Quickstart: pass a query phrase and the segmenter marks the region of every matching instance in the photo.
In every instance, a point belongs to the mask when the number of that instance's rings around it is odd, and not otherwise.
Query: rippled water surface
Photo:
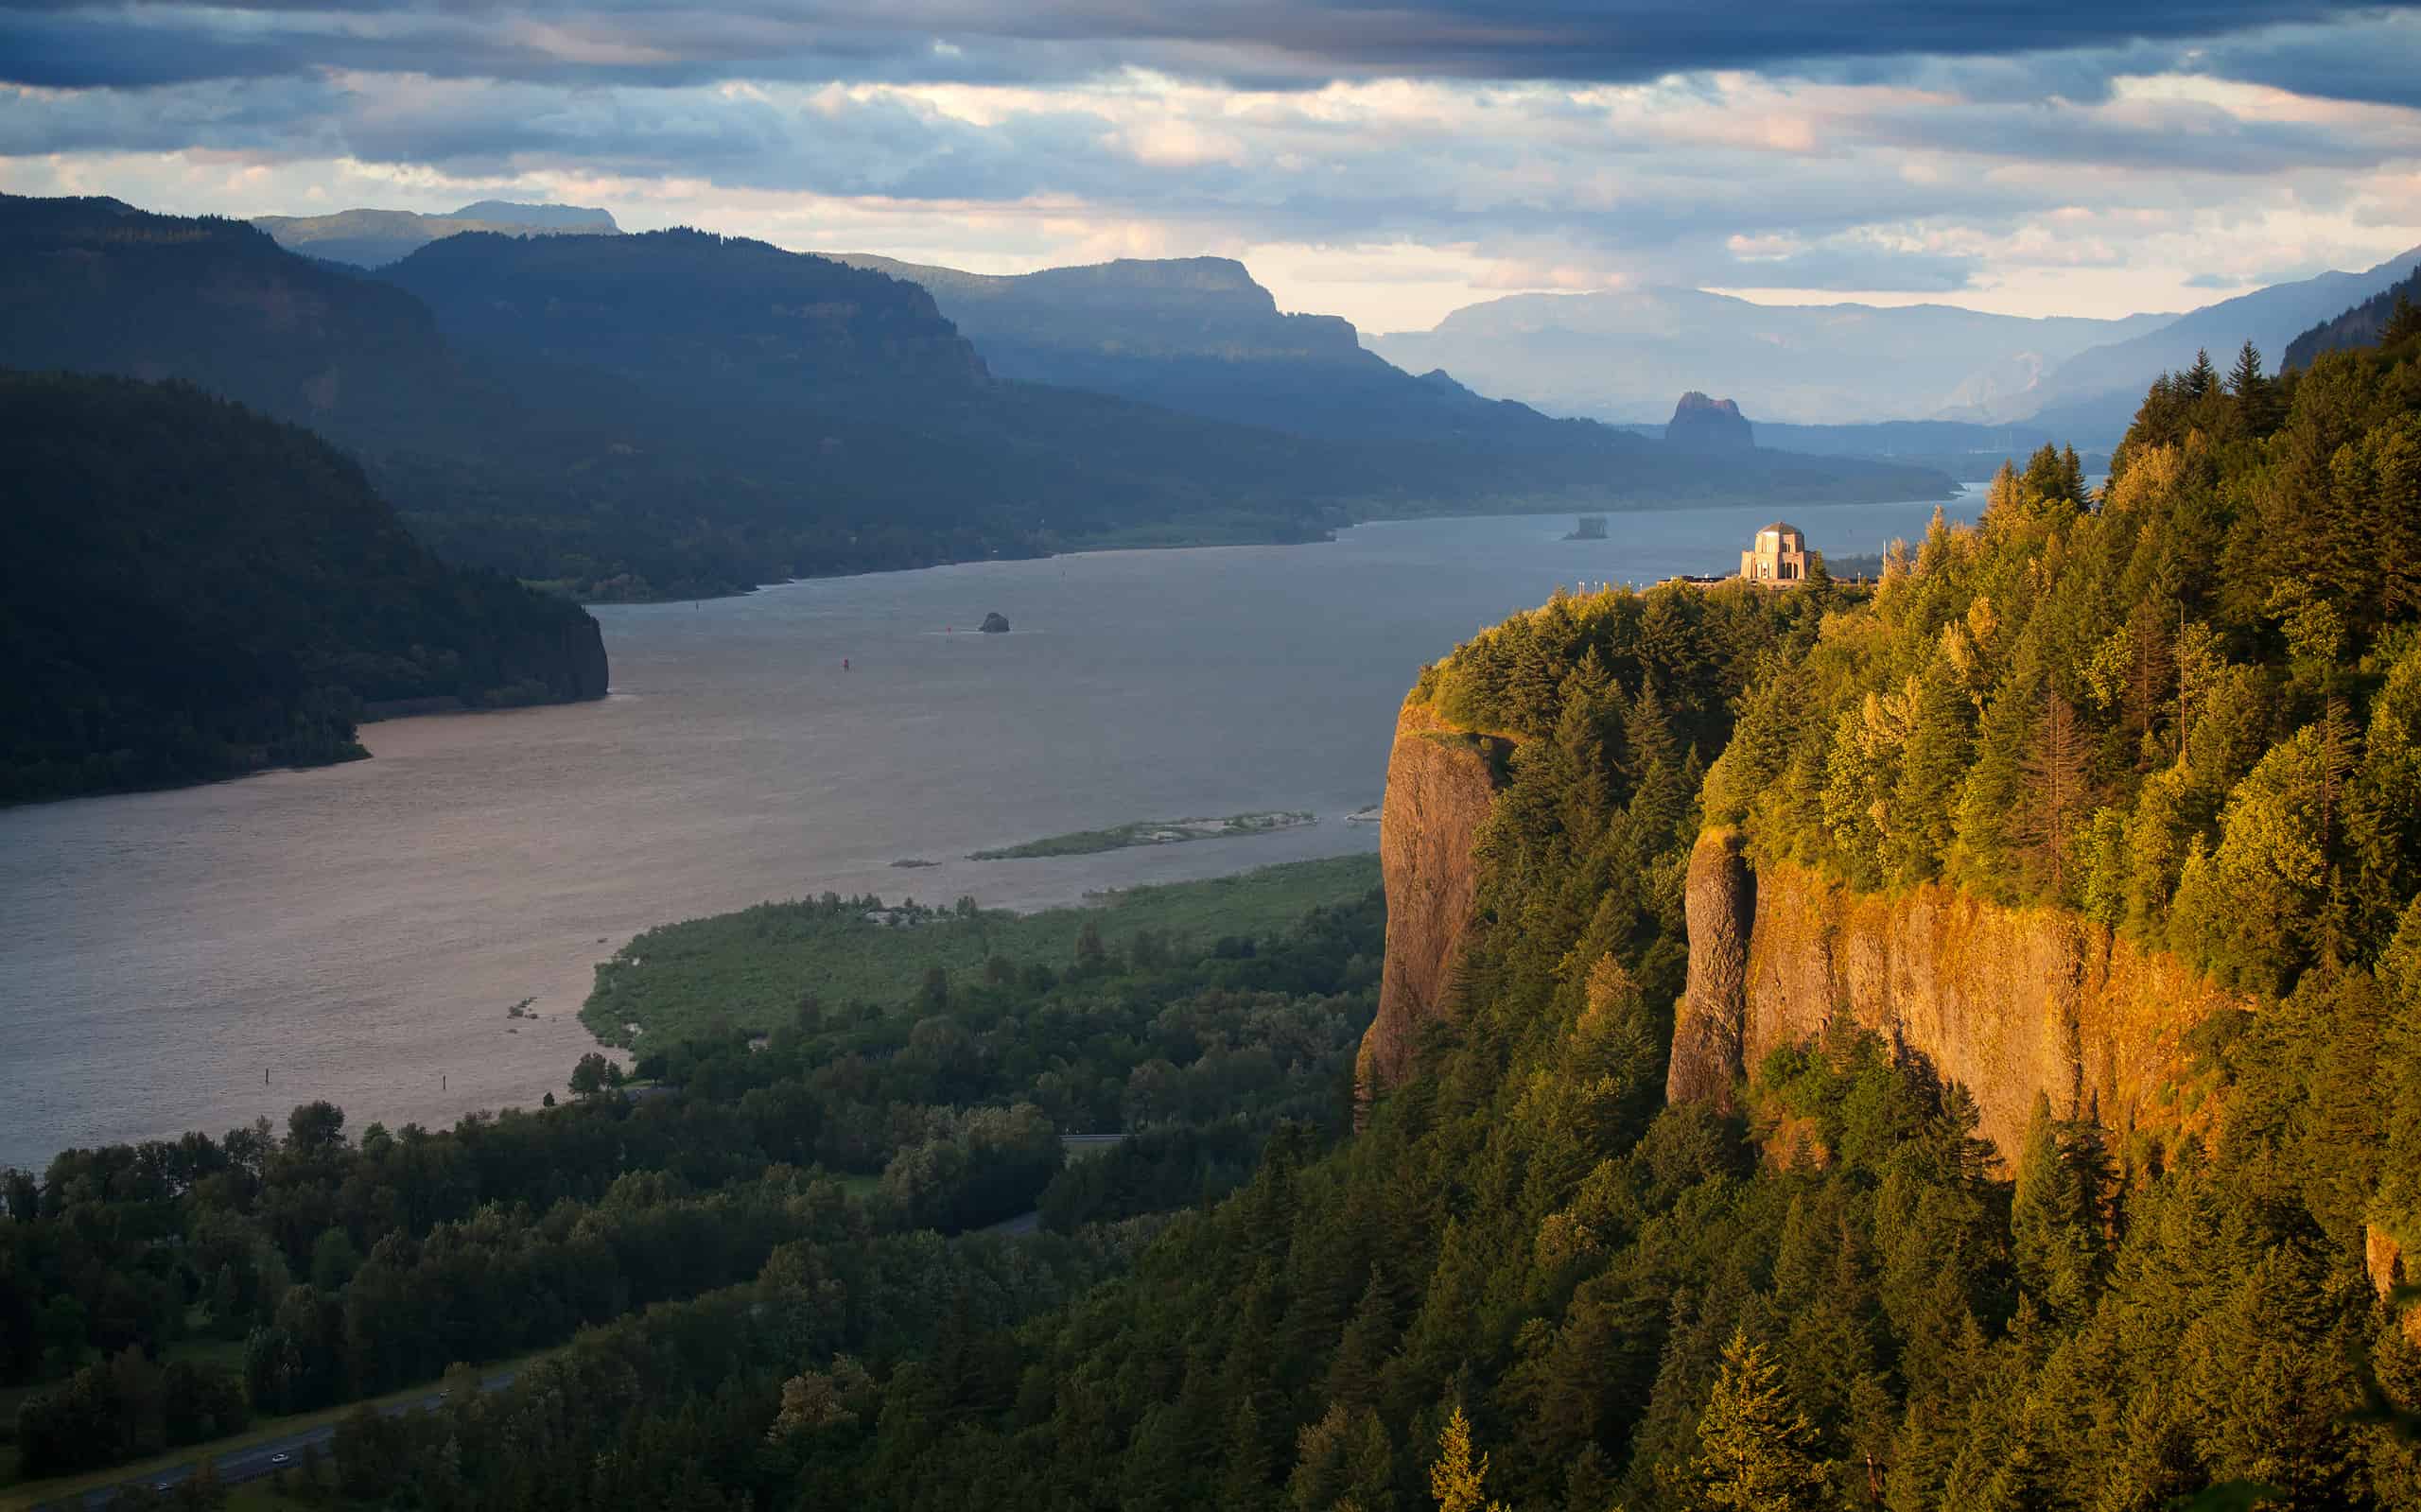
[[[0,810],[0,1163],[39,1164],[63,1146],[231,1127],[315,1096],[339,1101],[354,1121],[445,1121],[469,1108],[535,1102],[590,1044],[573,1017],[597,960],[649,925],[828,889],[1024,907],[1076,900],[1088,889],[1194,877],[1376,845],[1374,827],[1343,819],[1380,796],[1394,710],[1420,665],[1560,584],[1727,570],[1769,509],[1612,514],[1605,542],[1564,542],[1570,516],[1378,523],[1320,546],[1097,554],[795,583],[731,600],[601,608],[616,691],[601,704],[368,726],[373,760],[186,790]],[[1076,858],[976,862],[954,859],[980,848],[1130,821],[1281,808],[1318,812],[1306,830]],[[1829,554],[1862,552],[1922,529],[1931,504],[1800,509],[1792,517]],[[970,633],[995,608],[1014,624],[1005,637]],[[932,869],[893,869],[901,857],[946,861]],[[506,1017],[527,997],[537,1020]]]

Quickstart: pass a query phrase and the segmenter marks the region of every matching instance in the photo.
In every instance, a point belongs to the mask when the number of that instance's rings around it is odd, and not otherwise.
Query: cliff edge
[[[2063,1117],[2092,1117],[2118,1135],[2143,1127],[2192,1128],[2208,1120],[2178,1096],[2193,1078],[2187,1032],[2237,1000],[2178,961],[2058,909],[2001,907],[1938,883],[1887,895],[1855,893],[1810,869],[1781,861],[1751,869],[1735,833],[1709,830],[1693,852],[1686,902],[1690,942],[1688,989],[1677,1014],[1667,1097],[1728,1103],[1734,1080],[1776,1047],[1812,1038],[1841,1012],[1890,1043],[1899,1058],[1968,1088],[1979,1107],[1980,1130],[2006,1156],[2018,1149],[2037,1092]]]
[[[1729,1110],[1733,1084],[1743,1066],[1749,954],[1753,920],[1754,882],[1742,853],[1742,836],[1731,829],[1713,829],[1702,834],[1692,852],[1685,885],[1685,921],[1690,950],[1684,996],[1676,1012],[1675,1035],[1668,1062],[1667,1102],[1705,1101]]]
[[[1420,703],[1409,702],[1402,709],[1392,747],[1381,820],[1381,863],[1388,911],[1379,1006],[1357,1056],[1357,1100],[1361,1104],[1408,1077],[1421,1025],[1446,1014],[1454,969],[1474,906],[1476,873],[1473,849],[1479,827],[1489,812],[1497,787],[1487,745],[1494,738],[1463,731]]]

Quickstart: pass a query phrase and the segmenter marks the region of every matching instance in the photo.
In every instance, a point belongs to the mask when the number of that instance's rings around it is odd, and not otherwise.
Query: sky
[[[1286,308],[1341,314],[1369,331],[1424,329],[1455,307],[1511,292],[1696,286],[1780,302],[1943,303],[2026,316],[2183,309],[2330,268],[2365,268],[2421,243],[2421,7],[2221,0],[1772,1],[1740,8],[1698,0],[757,0],[705,7],[650,0],[0,0],[0,191],[106,195],[169,213],[315,214],[358,205],[441,212],[486,197],[605,206],[630,230],[688,223],[802,250],[869,252],[994,273],[1125,256],[1242,257]]]

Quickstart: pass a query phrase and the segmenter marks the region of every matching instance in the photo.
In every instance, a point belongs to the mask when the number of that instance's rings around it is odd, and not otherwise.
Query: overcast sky
[[[218,4],[0,0],[0,188],[29,194],[96,193],[171,212],[310,214],[360,205],[438,211],[492,196],[606,206],[630,229],[690,223],[804,250],[865,251],[994,272],[1112,257],[1218,253],[1243,257],[1286,307],[1342,314],[1369,330],[1425,328],[1453,307],[1509,291],[1688,285],[1792,300],[1938,301],[2026,315],[2186,308],[2280,279],[2375,263],[2421,242],[2421,9],[2216,0],[1893,4],[1831,0],[1285,4],[1271,0],[762,0],[694,9],[658,0],[224,0]]]

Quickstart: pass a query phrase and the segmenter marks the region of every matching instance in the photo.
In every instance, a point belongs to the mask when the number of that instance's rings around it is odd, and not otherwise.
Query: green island
[[[1007,847],[974,852],[967,859],[977,860],[1049,858],[1100,853],[1119,849],[1270,833],[1315,825],[1317,815],[1308,811],[1279,810],[1251,812],[1218,818],[1195,818],[1135,822],[1106,828],[1054,836]]]
[[[639,934],[600,965],[581,1020],[600,1040],[615,1047],[703,1032],[718,1024],[760,1030],[791,1020],[804,998],[895,1008],[916,998],[930,971],[980,968],[996,957],[1017,965],[1070,960],[1089,930],[1098,938],[1156,937],[1176,950],[1273,931],[1315,907],[1340,905],[1378,886],[1378,858],[1366,854],[1269,866],[1236,876],[1109,892],[1091,904],[1025,913],[981,908],[969,897],[945,909],[830,894],[664,926]]]

